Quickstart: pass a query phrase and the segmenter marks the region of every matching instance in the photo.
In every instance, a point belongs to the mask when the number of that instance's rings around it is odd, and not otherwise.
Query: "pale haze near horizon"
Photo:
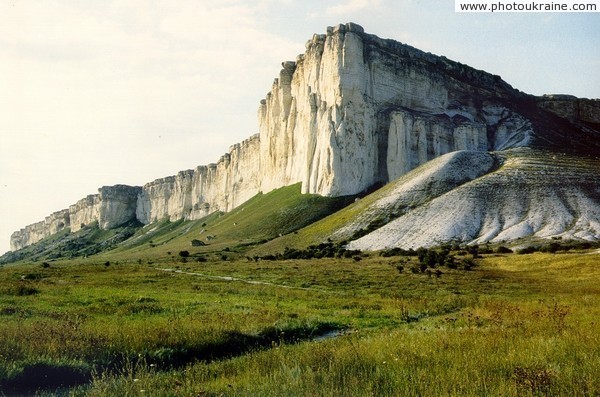
[[[316,1],[248,1],[230,0],[221,2],[195,1],[105,1],[101,2],[57,1],[52,2],[8,1],[0,3],[0,254],[9,250],[10,233],[69,206],[104,185],[126,184],[138,185],[216,160],[232,145],[257,132],[256,110],[280,70],[282,61],[295,59],[313,33],[323,34],[328,26],[352,21],[363,26],[367,32],[404,43],[498,75],[514,87],[531,94],[568,94],[590,98],[600,98],[600,14],[525,14],[455,14],[453,1],[388,1],[384,0]]]

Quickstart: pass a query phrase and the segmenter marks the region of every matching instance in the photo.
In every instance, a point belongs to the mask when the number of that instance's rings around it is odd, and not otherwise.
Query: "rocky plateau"
[[[91,195],[37,223],[15,232],[11,238],[11,250],[18,250],[67,228],[74,232],[95,221],[102,229],[109,229],[134,220],[146,225],[160,220],[195,220],[217,211],[231,211],[255,195],[300,182],[302,192],[327,196],[355,195],[382,184],[393,184],[389,194],[335,233],[332,237],[347,238],[376,219],[384,221],[377,229],[348,244],[353,249],[377,250],[382,248],[427,246],[449,241],[471,242],[510,241],[529,236],[598,240],[600,236],[600,100],[561,95],[532,96],[511,87],[499,77],[404,44],[365,33],[361,26],[350,23],[328,28],[325,34],[315,34],[306,44],[306,51],[293,61],[283,62],[281,72],[258,107],[258,133],[234,146],[214,164],[200,166],[136,187],[120,185],[100,188],[98,194]]]

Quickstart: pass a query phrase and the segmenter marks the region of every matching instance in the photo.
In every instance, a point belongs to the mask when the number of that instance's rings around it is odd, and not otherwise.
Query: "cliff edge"
[[[293,61],[283,62],[281,72],[258,107],[258,134],[232,147],[217,163],[182,171],[173,176],[156,180],[141,187],[103,187],[100,192],[17,232],[11,238],[11,250],[17,250],[70,226],[72,231],[97,220],[101,228],[111,228],[135,219],[146,225],[164,218],[194,220],[216,211],[229,211],[258,193],[301,182],[302,192],[330,196],[355,195],[375,185],[388,183],[433,159],[453,151],[488,152],[527,147],[584,156],[598,156],[600,152],[600,101],[561,95],[535,97],[516,90],[499,77],[400,43],[365,33],[363,27],[350,23],[327,28],[326,34],[315,34],[306,44],[306,51]]]

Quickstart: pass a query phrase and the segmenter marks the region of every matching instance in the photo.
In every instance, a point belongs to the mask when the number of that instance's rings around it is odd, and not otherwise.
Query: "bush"
[[[41,274],[37,273],[29,273],[22,276],[21,277],[22,280],[26,280],[33,281],[40,280],[43,278]]]
[[[401,248],[393,248],[385,250],[384,250],[379,253],[379,255],[383,257],[402,256],[416,256],[417,252],[412,249],[406,250],[405,250]]]
[[[529,246],[517,250],[517,254],[530,254],[539,251],[539,247],[535,246]]]
[[[451,269],[457,269],[457,264],[456,264],[454,256],[448,255],[445,260],[444,263],[445,266]]]
[[[514,252],[510,249],[504,246],[501,246],[497,248],[496,253],[501,254],[507,254],[512,253]]]
[[[21,282],[17,285],[12,286],[7,289],[8,290],[2,291],[8,295],[19,296],[29,296],[37,294],[41,292],[36,288],[26,283]]]
[[[471,259],[467,258],[462,261],[462,268],[467,271],[472,270],[475,265],[475,262]]]
[[[189,251],[185,250],[181,251],[180,250],[179,255],[180,257],[185,258],[189,257],[190,255]]]

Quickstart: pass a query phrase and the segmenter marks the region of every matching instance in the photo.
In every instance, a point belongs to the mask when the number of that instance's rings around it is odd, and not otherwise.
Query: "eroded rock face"
[[[407,249],[432,246],[451,241],[462,243],[508,242],[527,237],[575,239],[595,241],[600,239],[600,187],[600,160],[534,151],[526,148],[497,153],[502,163],[499,169],[483,167],[470,174],[465,174],[461,184],[447,188],[430,190],[425,200],[412,200],[410,208],[404,205],[419,188],[429,184],[427,177],[434,176],[436,181],[464,172],[465,168],[455,161],[456,157],[442,157],[436,161],[434,172],[419,168],[417,173],[407,175],[408,179],[395,181],[396,187],[391,193],[377,202],[366,212],[372,215],[369,219],[396,211],[399,216],[380,228],[350,243],[349,249],[374,250],[396,247]],[[366,226],[367,219],[351,223],[337,233],[346,236]],[[465,152],[463,156],[467,161],[474,153]]]
[[[225,155],[215,164],[200,166],[193,170],[181,171],[175,176],[159,179],[144,186],[137,200],[137,219],[146,224],[165,218],[172,220],[184,219],[191,220],[198,219],[216,211],[229,211],[259,193],[261,179],[260,168],[260,137],[256,135],[238,144],[231,146],[229,152]]]
[[[70,219],[69,210],[65,209],[60,211],[55,212],[47,217],[43,221],[35,223],[15,232],[11,235],[10,244],[11,250],[14,251],[34,243],[52,235],[66,228],[70,227]]]
[[[258,110],[258,134],[232,147],[217,163],[202,166],[148,183],[142,188],[101,188],[99,194],[86,197],[69,208],[67,222],[73,232],[96,220],[102,228],[114,227],[134,218],[145,224],[162,219],[198,219],[216,211],[229,211],[258,193],[301,182],[302,192],[330,196],[357,194],[378,183],[386,183],[441,155],[458,150],[487,152],[523,147],[556,149],[589,155],[600,153],[600,101],[564,96],[533,97],[514,89],[499,77],[400,43],[367,34],[360,26],[353,23],[327,28],[326,34],[316,34],[306,44],[306,51],[293,61],[284,62],[280,73]],[[11,248],[23,247],[57,231],[55,223],[46,220],[29,226],[12,235]]]
[[[100,227],[104,229],[110,229],[136,219],[135,215],[137,198],[141,191],[141,187],[134,187],[122,185],[100,187],[98,194],[89,195],[72,205],[67,209],[56,212],[49,216],[43,221],[27,226],[11,235],[11,250],[17,250],[33,244],[66,228],[70,228],[72,232],[78,231],[84,226],[97,221]]]
[[[93,195],[89,195],[69,207],[69,212],[71,220],[71,231],[76,232],[86,225],[99,219],[100,213],[100,194],[95,194]]]
[[[366,34],[358,25],[349,24],[327,29],[327,35],[316,35],[306,44],[306,52],[294,62],[287,62],[259,110],[262,173],[267,177],[260,186],[263,191],[301,181],[303,192],[334,196],[355,194],[379,182],[386,182],[442,154],[457,150],[494,150],[527,145],[532,140],[533,128],[530,122],[516,111],[507,107],[507,99],[526,97],[496,76],[426,53],[405,45]]]
[[[538,99],[538,106],[551,112],[561,117],[574,121],[581,121],[591,123],[600,123],[600,100],[596,99],[583,99],[568,95],[544,95]]]
[[[98,221],[99,227],[103,229],[110,229],[121,225],[136,218],[137,198],[142,188],[123,185],[101,187],[98,194],[90,195],[74,204],[69,207],[69,213],[72,232],[78,231],[86,225]]]
[[[99,189],[100,205],[98,221],[101,229],[111,229],[123,225],[123,224],[136,219],[137,198],[141,192],[141,188],[122,185],[117,185],[113,186],[106,186]]]

